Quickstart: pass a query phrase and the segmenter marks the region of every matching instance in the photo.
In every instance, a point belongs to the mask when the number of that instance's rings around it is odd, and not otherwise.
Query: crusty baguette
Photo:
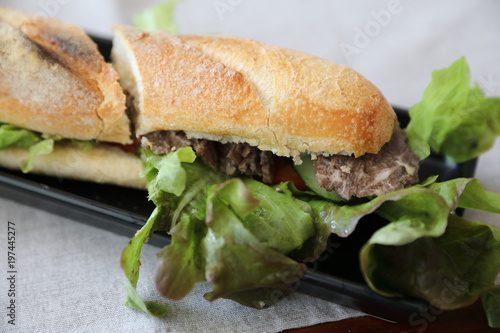
[[[78,144],[72,143],[62,143],[56,142],[52,154],[36,156],[33,169],[30,173],[40,174],[50,176],[124,186],[133,188],[146,189],[146,180],[139,175],[143,170],[143,163],[139,157],[133,154],[127,153],[120,148],[109,144],[96,144],[89,148],[83,150]],[[0,150],[0,167],[2,167],[14,170],[19,170],[19,166],[22,161],[28,157],[28,149],[13,147]]]
[[[117,81],[118,75],[111,65],[105,62],[95,43],[80,29],[51,18],[38,17],[21,11],[0,7],[0,122],[8,123],[50,135],[85,140],[93,139],[123,143],[131,143],[130,123],[125,113],[125,96]]]
[[[120,82],[124,88],[134,99],[136,134],[140,135],[159,130],[184,130],[188,136],[228,142],[247,142],[264,150],[270,150],[281,156],[297,156],[301,153],[322,154],[345,154],[358,156],[368,153],[376,153],[390,138],[397,122],[395,113],[378,89],[366,79],[351,69],[314,56],[249,40],[216,36],[174,36],[166,32],[144,32],[128,26],[114,26],[114,44],[112,54],[113,63],[120,76]]]

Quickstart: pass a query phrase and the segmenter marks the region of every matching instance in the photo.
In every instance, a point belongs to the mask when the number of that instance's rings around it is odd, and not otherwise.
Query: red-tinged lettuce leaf
[[[496,328],[500,328],[500,287],[489,290],[485,292],[481,295],[482,303],[487,315],[489,326]]]
[[[178,300],[186,296],[193,288],[196,283],[205,280],[204,275],[204,267],[205,265],[201,250],[202,240],[206,233],[205,222],[196,217],[184,214],[182,219],[170,231],[172,243],[168,246],[164,247],[162,251],[158,253],[158,258],[157,269],[155,277],[157,289],[163,296],[169,299]]]
[[[148,177],[149,198],[163,211],[163,228],[171,234],[173,241],[158,254],[158,269],[156,275],[157,288],[164,297],[178,300],[191,291],[196,282],[206,279],[225,283],[214,283],[214,292],[207,294],[207,299],[226,297],[260,308],[271,304],[270,299],[277,300],[274,290],[289,290],[291,284],[288,277],[292,275],[292,280],[297,281],[305,272],[304,266],[286,257],[288,253],[301,247],[306,240],[314,235],[315,230],[308,203],[295,199],[288,188],[276,189],[254,180],[245,178],[226,181],[228,177],[193,159],[191,148],[183,148],[167,155],[159,156],[145,150],[141,153],[146,165],[144,174]],[[239,276],[235,276],[235,271],[245,272],[246,280]],[[264,300],[256,298],[258,294],[270,296]],[[231,284],[224,279],[239,281]],[[212,241],[216,239],[224,241],[220,244]],[[216,263],[212,258],[219,258]],[[287,277],[284,284],[283,276]]]
[[[228,298],[241,302],[245,305],[258,308],[265,308],[275,303],[284,295],[291,291],[291,286],[305,274],[305,266],[268,247],[266,243],[261,242],[245,225],[240,217],[249,216],[260,208],[252,197],[241,180],[233,179],[216,188],[207,200],[207,219],[208,233],[204,240],[206,259],[206,269],[205,273],[207,280],[214,283],[213,291],[204,296],[211,301],[221,297]],[[251,204],[237,205],[236,211],[231,203],[233,198],[246,198]],[[281,296],[274,299],[270,297],[274,290],[282,291]],[[267,299],[259,299],[265,295]],[[239,195],[233,192],[241,192]],[[304,239],[310,237],[305,235]]]
[[[500,271],[500,230],[492,226],[485,225],[475,221],[470,221],[453,214],[449,216],[448,225],[444,234],[438,237],[422,237],[413,242],[398,246],[387,245],[380,245],[371,239],[363,248],[361,252],[361,266],[365,278],[373,289],[382,295],[391,296],[407,295],[425,299],[435,306],[442,309],[453,309],[471,304],[484,292],[496,288],[495,281]]]
[[[144,311],[151,307],[155,307],[155,312],[166,313],[166,311],[158,311],[158,305],[151,302],[143,302],[135,289],[139,278],[140,256],[143,245],[152,235],[156,231],[172,232],[172,247],[161,252],[160,258],[176,256],[184,250],[189,255],[192,241],[190,233],[191,228],[196,227],[196,221],[204,221],[206,206],[206,194],[210,186],[224,180],[225,177],[204,166],[201,162],[195,161],[192,148],[182,148],[171,154],[159,156],[147,150],[140,152],[145,165],[143,176],[147,177],[148,183],[149,197],[157,206],[147,222],[129,243],[122,253],[121,266],[130,284],[128,289],[125,305]],[[192,267],[188,265],[186,269],[181,271],[178,276],[184,278],[188,275],[189,279],[173,298],[177,297],[182,292],[187,293],[190,289],[190,281],[198,281],[200,275],[194,269],[195,275],[190,275]],[[176,269],[185,264],[181,259],[177,261],[166,261]],[[184,223],[178,223],[181,217],[187,217]],[[165,268],[160,259],[160,271]],[[189,170],[190,177],[186,178],[186,170]],[[159,287],[164,293],[169,293],[164,290]]]
[[[221,297],[234,300],[244,305],[260,309],[273,305],[292,291],[292,286],[303,277],[306,271],[305,266],[269,248],[262,244],[249,239],[248,243],[236,244],[229,244],[215,235],[209,234],[204,243],[207,248],[207,264],[206,268],[207,280],[214,283],[213,291],[206,294],[205,297],[209,302]]]
[[[426,285],[430,271],[442,269],[447,272],[451,261],[460,260],[461,256],[451,250],[442,256],[432,255],[436,240],[457,236],[460,232],[452,233],[457,224],[448,225],[448,217],[455,208],[462,207],[498,212],[498,196],[485,191],[474,179],[459,179],[442,183],[435,183],[435,178],[418,185],[366,201],[339,205],[296,189],[288,182],[273,188],[248,178],[232,179],[191,158],[184,162],[183,153],[176,156],[177,161],[160,173],[165,156],[144,154],[151,198],[162,210],[161,225],[155,226],[170,231],[173,243],[160,252],[157,276],[158,288],[169,298],[179,299],[189,293],[195,283],[204,279],[213,282],[215,288],[204,296],[210,301],[223,297],[257,308],[265,308],[275,303],[290,292],[294,283],[305,274],[305,266],[292,259],[310,261],[320,256],[331,233],[347,236],[353,231],[361,217],[373,213],[379,214],[390,221],[388,225],[378,230],[364,247],[360,257],[363,271],[368,282],[376,291],[386,295],[404,294],[425,297],[425,291],[433,289]],[[182,192],[168,186],[177,180],[167,174],[167,186],[160,178],[171,169],[178,175],[181,167],[185,172]],[[416,281],[416,276],[410,276],[410,280],[395,281],[385,280],[404,276],[413,259],[417,262],[410,274],[421,274],[423,281]],[[396,288],[414,284],[419,291],[415,294],[404,289],[388,290],[393,282]],[[481,265],[481,258],[475,257],[462,262],[470,266]],[[453,293],[463,289],[460,280],[452,279]],[[491,249],[498,245],[498,239],[487,243]],[[459,244],[463,244],[470,238],[466,237]],[[469,301],[480,294],[476,293]]]

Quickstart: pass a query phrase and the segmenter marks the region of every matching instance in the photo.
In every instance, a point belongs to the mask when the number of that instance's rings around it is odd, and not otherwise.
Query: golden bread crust
[[[136,109],[140,111],[134,120],[136,135],[140,135],[159,130],[183,130],[189,132],[203,132],[220,137],[240,136],[253,141],[273,142],[274,138],[267,126],[267,112],[261,104],[258,97],[241,74],[213,61],[182,42],[175,36],[161,32],[145,33],[131,27],[121,26],[116,28],[112,54],[113,63],[119,74],[122,87],[133,95]]]
[[[55,142],[54,149],[50,154],[36,156],[34,162],[34,166],[30,173],[39,174],[50,176],[109,184],[141,189],[146,189],[146,179],[139,176],[143,170],[143,162],[138,156],[125,152],[119,147],[108,144],[97,144],[87,149],[82,149],[78,144]],[[28,157],[29,150],[12,146],[8,148],[0,150],[0,167],[16,170],[20,169],[19,164]]]
[[[272,150],[276,155],[297,157],[300,153],[321,154],[346,154],[358,156],[368,153],[376,153],[390,138],[397,122],[395,113],[378,89],[373,84],[351,69],[314,56],[249,40],[217,36],[174,36],[166,32],[146,33],[131,27],[119,26],[115,29],[115,41],[113,53],[113,62],[120,76],[120,81],[135,98],[137,113],[136,130],[138,135],[158,130],[184,130],[189,136],[231,142],[247,142],[264,150]]]
[[[288,148],[292,151],[315,153],[361,155],[365,153],[377,153],[384,143],[389,141],[396,123],[396,115],[384,97],[374,85],[352,69],[308,54],[253,41],[229,37],[195,36],[180,36],[183,41],[196,48],[216,61],[243,74],[256,90],[261,100],[270,113],[269,127],[276,135],[279,145]]]
[[[49,135],[85,140],[93,139],[123,143],[131,143],[130,124],[125,112],[125,96],[117,81],[118,75],[111,65],[105,62],[95,43],[80,29],[51,18],[44,18],[0,6],[0,74],[0,122],[9,123]]]

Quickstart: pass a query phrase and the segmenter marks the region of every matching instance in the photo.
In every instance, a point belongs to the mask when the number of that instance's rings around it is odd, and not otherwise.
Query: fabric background
[[[126,291],[126,281],[119,265],[120,254],[130,239],[73,220],[0,198],[0,220],[4,227],[10,221],[16,224],[16,251],[18,271],[16,284],[17,294],[17,323],[15,330],[6,323],[5,310],[1,311],[0,331],[11,330],[21,332],[226,332],[275,332],[288,328],[314,324],[319,322],[332,321],[362,315],[356,311],[298,293],[294,294],[273,308],[257,311],[226,300],[219,300],[212,303],[205,301],[202,295],[210,290],[210,284],[201,284],[183,300],[176,302],[165,302],[156,292],[153,281],[156,254],[160,248],[145,244],[142,256],[142,263],[138,291],[144,299],[159,301],[166,305],[170,312],[165,318],[157,319],[124,306]],[[6,226],[1,232],[2,267],[6,267]],[[2,305],[6,304],[8,281],[2,276],[0,285]]]
[[[215,33],[245,37],[300,50],[351,66],[377,85],[392,104],[408,108],[419,101],[433,69],[445,67],[464,54],[467,58],[471,69],[471,79],[479,84],[488,95],[500,96],[500,21],[497,17],[500,9],[500,2],[492,0],[466,1],[413,1],[409,0],[311,1],[289,0],[275,1],[253,0],[186,0],[177,7],[176,16],[181,33]],[[202,296],[211,286],[202,283],[183,301],[166,303],[171,312],[165,319],[154,319],[123,306],[125,295],[125,279],[119,267],[120,252],[130,239],[84,224],[0,197],[0,239],[0,307],[5,308],[7,281],[4,277],[6,261],[6,221],[16,222],[16,251],[18,268],[17,295],[18,306],[16,330],[22,332],[232,332],[272,332],[363,315],[359,312],[297,293],[271,309],[258,311],[246,308],[229,301],[206,302]],[[94,34],[109,36],[112,23],[132,23],[133,15],[155,1],[117,0],[113,1],[81,0],[0,0],[0,5],[7,5],[58,18],[77,25]],[[500,140],[495,147],[479,160],[476,176],[488,190],[500,192]],[[152,280],[158,248],[147,244],[144,249],[138,290],[145,299],[161,300],[155,291]],[[466,217],[500,226],[498,215],[468,211]],[[3,309],[0,313],[0,332],[8,330]],[[219,3],[227,4],[225,12],[217,11]],[[347,45],[354,46],[356,53],[345,52]]]

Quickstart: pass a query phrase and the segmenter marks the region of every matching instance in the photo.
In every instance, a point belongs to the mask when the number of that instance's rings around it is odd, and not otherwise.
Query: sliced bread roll
[[[395,113],[381,93],[373,84],[351,69],[311,55],[249,40],[217,36],[174,36],[166,32],[144,32],[129,26],[116,26],[112,55],[113,63],[119,74],[122,86],[133,99],[135,110],[134,124],[137,136],[161,130],[183,130],[190,138],[201,138],[223,142],[245,142],[266,151],[271,151],[277,155],[297,158],[302,153],[329,155],[338,154],[360,156],[369,153],[377,153],[384,144],[390,140],[397,122]]]
[[[80,29],[55,19],[38,17],[28,13],[0,6],[0,124],[13,125],[34,132],[40,138],[55,138],[54,149],[50,154],[36,156],[30,172],[53,176],[140,188],[145,188],[145,180],[140,178],[143,163],[137,155],[128,153],[116,146],[102,142],[112,142],[125,145],[133,143],[130,128],[130,122],[126,114],[126,98],[117,80],[118,75],[111,65],[105,62],[95,43]],[[15,143],[7,147],[0,139],[0,168],[21,169],[21,163],[29,158],[29,149]],[[82,149],[80,144],[74,144],[74,140],[94,141],[91,149]],[[7,142],[13,141],[7,137]]]
[[[129,121],[125,113],[125,96],[117,81],[118,75],[111,65],[105,62],[95,43],[80,29],[55,19],[39,17],[20,11],[0,6],[0,122],[12,124],[48,135],[83,140],[97,140],[124,143],[131,143]]]

